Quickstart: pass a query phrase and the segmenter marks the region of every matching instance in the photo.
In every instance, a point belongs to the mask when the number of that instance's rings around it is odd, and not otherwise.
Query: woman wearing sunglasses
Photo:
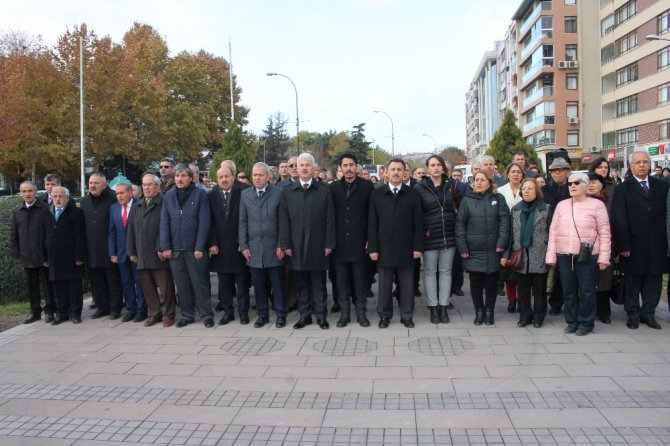
[[[561,201],[556,207],[550,228],[546,262],[550,266],[559,265],[558,271],[563,290],[566,323],[568,324],[564,332],[568,334],[574,333],[579,336],[584,336],[593,331],[596,308],[596,290],[598,270],[604,270],[609,266],[611,247],[610,223],[605,205],[601,201],[587,196],[589,177],[584,173],[572,173],[567,182],[571,199]]]

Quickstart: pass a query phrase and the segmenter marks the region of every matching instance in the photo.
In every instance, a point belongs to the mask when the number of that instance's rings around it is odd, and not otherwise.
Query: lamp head
[[[273,72],[267,72],[266,75],[269,76],[274,76],[278,74],[274,72]]]

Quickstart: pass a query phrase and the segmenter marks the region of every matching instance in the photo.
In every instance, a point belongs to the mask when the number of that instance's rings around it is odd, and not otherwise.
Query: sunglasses
[[[290,168],[292,168],[296,167],[296,164],[288,164],[287,166]]]
[[[169,165],[163,165],[158,167],[161,169],[167,169],[173,167]]]
[[[247,176],[245,176],[241,175],[237,177],[238,180],[245,179],[247,179]]]
[[[576,180],[572,182],[568,181],[567,184],[568,186],[572,186],[573,185],[578,186],[582,184],[582,180]]]

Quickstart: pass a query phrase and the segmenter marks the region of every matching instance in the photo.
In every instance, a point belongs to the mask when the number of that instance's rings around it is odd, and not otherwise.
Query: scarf
[[[521,212],[520,218],[521,228],[520,243],[522,248],[530,248],[533,244],[533,233],[534,217],[538,202],[537,199],[530,203],[522,200],[519,204]]]
[[[191,193],[195,187],[195,186],[192,182],[190,185],[185,188],[177,188],[177,198],[179,205],[180,209],[184,209],[183,208],[187,201]]]

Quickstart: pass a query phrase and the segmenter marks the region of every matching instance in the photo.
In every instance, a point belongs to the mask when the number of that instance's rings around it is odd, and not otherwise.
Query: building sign
[[[648,151],[650,156],[654,156],[659,155],[659,146],[652,146],[648,148]]]
[[[590,163],[592,160],[592,155],[583,155],[581,159],[582,163]]]
[[[616,149],[612,149],[607,152],[607,160],[609,161],[613,161],[617,159],[618,155],[617,151]]]

